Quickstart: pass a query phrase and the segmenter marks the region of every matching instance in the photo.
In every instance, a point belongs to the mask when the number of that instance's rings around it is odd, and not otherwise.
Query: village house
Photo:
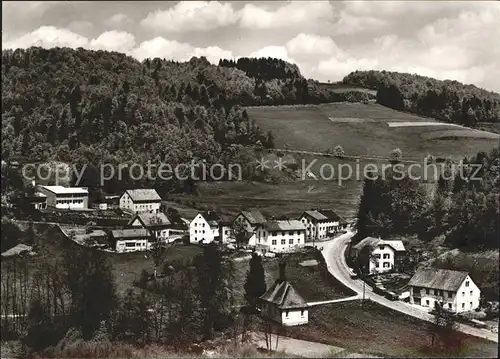
[[[88,208],[88,200],[89,194],[87,188],[79,187],[64,187],[59,185],[57,186],[47,186],[41,185],[37,187],[40,193],[46,196],[46,206],[61,209],[67,209],[71,210],[86,209]]]
[[[155,213],[159,212],[161,204],[161,198],[157,192],[153,189],[134,189],[132,190],[126,190],[120,198],[119,202],[119,206],[122,210],[126,210],[130,211],[134,213],[143,212],[148,212]]]
[[[366,237],[353,247],[353,254],[358,260],[361,267],[371,274],[387,272],[395,269],[395,265],[401,258],[405,252],[404,244],[399,240],[383,240],[379,238],[370,237]]]
[[[433,268],[419,268],[410,280],[408,284],[410,293],[410,303],[425,307],[434,308],[438,302],[443,308],[456,313],[471,311],[479,307],[480,301],[481,291],[473,281],[467,272]]]
[[[305,211],[299,218],[304,224],[306,228],[306,241],[311,241],[324,239],[333,235],[340,230],[346,228],[347,222],[335,212],[331,210],[316,210],[314,209]]]
[[[219,224],[219,238],[222,244],[223,243],[228,243],[235,242],[235,237],[233,231],[231,227],[232,222],[228,221],[220,221]]]
[[[161,212],[157,213],[139,212],[129,221],[128,226],[144,228],[148,230],[152,236],[161,241],[168,242],[172,228],[172,224],[165,214]]]
[[[47,208],[47,196],[42,193],[38,192],[37,191],[34,195],[30,196],[26,196],[26,200],[33,209],[37,209],[38,210]]]
[[[257,248],[262,249],[263,251],[278,252],[292,252],[304,247],[305,245],[305,233],[306,229],[303,223],[298,220],[275,220],[266,222],[263,226],[257,228],[256,236]]]
[[[216,212],[208,211],[209,212],[198,213],[194,219],[190,222],[189,227],[189,235],[190,243],[200,243],[207,244],[219,239],[219,223],[221,220],[219,216]]]
[[[280,262],[280,272],[279,277],[269,289],[259,298],[261,314],[264,317],[277,322],[285,326],[294,326],[308,323],[308,318],[309,306],[292,285],[291,283],[286,280],[285,271],[285,262]]]
[[[242,237],[240,241],[250,246],[256,246],[256,232],[258,228],[262,228],[266,222],[266,218],[258,211],[254,210],[252,211],[241,211],[234,219],[231,224],[232,229],[237,228],[242,229],[242,233],[238,233]],[[232,233],[233,237],[237,234]]]
[[[121,252],[144,251],[149,249],[150,244],[151,236],[150,232],[144,228],[130,228],[126,229],[112,230],[110,234],[110,238],[112,246],[117,252]]]

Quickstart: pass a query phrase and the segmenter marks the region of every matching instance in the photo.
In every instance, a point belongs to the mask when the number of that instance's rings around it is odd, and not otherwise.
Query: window
[[[462,303],[462,308],[465,308],[465,303]]]
[[[472,308],[473,304],[473,302],[470,302],[470,308]]]
[[[281,244],[284,245],[286,244],[286,239],[281,239]]]
[[[383,265],[384,268],[389,268],[390,267],[390,263],[388,262],[384,262]]]
[[[466,281],[465,284],[466,287],[469,287],[469,281]]]
[[[197,233],[197,230],[195,230],[194,233]]]
[[[465,292],[462,292],[462,296],[465,296]]]
[[[301,313],[301,317],[304,317],[304,311],[302,308]]]
[[[388,253],[384,254],[383,255],[383,259],[389,259],[390,258],[390,254],[386,254]]]
[[[275,232],[274,231],[272,235],[275,236],[278,234]]]
[[[450,292],[449,290],[448,295],[450,298],[453,296],[453,292],[451,291]]]
[[[430,294],[430,291],[427,287],[426,290],[426,294]]]
[[[473,291],[470,291],[470,295],[472,296],[473,295]]]
[[[430,302],[429,304],[429,300],[426,300],[426,305],[429,306]]]
[[[290,317],[289,316],[289,310],[286,310],[286,318]]]
[[[292,235],[290,236],[294,235],[294,231],[289,231],[289,235]]]
[[[289,240],[289,244],[292,245],[293,244],[293,240],[291,237]],[[471,291],[471,293],[472,293],[472,292]]]
[[[448,308],[451,309],[452,309],[452,304],[450,303],[448,303]]]
[[[441,290],[440,289],[439,294],[440,296],[444,296],[444,292]]]
[[[277,244],[277,240],[275,239],[272,240],[272,245],[276,245]]]
[[[386,249],[385,248],[385,247],[386,246],[382,245],[378,247],[382,250]]]
[[[379,254],[375,254],[374,257],[378,259],[382,258],[381,257],[381,255]]]

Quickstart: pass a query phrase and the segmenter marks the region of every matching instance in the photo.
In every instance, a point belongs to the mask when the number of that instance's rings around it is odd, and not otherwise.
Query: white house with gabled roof
[[[381,273],[393,270],[395,265],[396,259],[405,253],[405,248],[403,242],[399,240],[383,240],[380,238],[366,237],[353,247],[354,254],[361,257],[363,261],[368,263],[361,263],[364,267],[368,269],[370,274],[377,273]]]
[[[434,308],[438,303],[443,308],[456,313],[471,311],[479,307],[481,292],[470,276],[468,272],[433,268],[419,268],[415,273],[408,283],[410,294],[410,303],[425,307]]]
[[[190,243],[208,244],[218,239],[219,235],[219,223],[221,220],[219,215],[215,212],[207,211],[209,212],[198,213],[193,220],[189,223],[189,233]]]
[[[161,204],[161,198],[157,192],[153,189],[133,189],[131,190],[126,190],[121,196],[119,200],[119,206],[122,210],[126,210],[130,211],[134,213],[143,212],[148,212],[155,213],[159,212]]]
[[[272,220],[267,222],[257,229],[256,234],[256,246],[264,251],[277,252],[293,252],[299,250],[305,246],[305,236],[306,228],[302,222],[298,220]]]

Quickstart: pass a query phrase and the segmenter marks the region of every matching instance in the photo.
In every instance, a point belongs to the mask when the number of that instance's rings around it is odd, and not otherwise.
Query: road
[[[343,284],[357,293],[362,299],[363,291],[363,281],[359,279],[351,279],[350,270],[346,263],[345,256],[345,252],[349,243],[355,232],[348,232],[327,242],[322,243],[322,252],[329,271],[333,276]],[[399,301],[391,301],[373,292],[371,286],[365,285],[365,297],[381,305],[408,315],[427,321],[432,321],[432,315],[425,311],[406,303]],[[486,339],[498,343],[498,335],[489,330],[476,328],[468,325],[458,324],[458,329],[467,334]]]

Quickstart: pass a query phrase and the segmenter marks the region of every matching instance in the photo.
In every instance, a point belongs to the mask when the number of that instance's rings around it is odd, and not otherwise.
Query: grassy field
[[[397,357],[412,357],[437,356],[436,352],[432,353],[429,349],[431,338],[430,334],[426,330],[426,323],[422,321],[391,310],[372,302],[365,302],[365,310],[361,306],[361,301],[354,301],[317,306],[310,309],[309,324],[305,326],[287,328],[286,335],[305,340],[320,342],[327,344],[343,347],[351,351],[384,356]],[[498,345],[499,344],[463,334],[457,333],[464,342],[463,351],[451,355],[463,357],[497,357]]]
[[[438,156],[450,156],[457,159],[473,155],[482,150],[489,150],[498,144],[498,137],[490,133],[453,126],[388,127],[387,122],[429,122],[434,120],[400,112],[375,104],[345,103],[333,103],[314,106],[286,107],[253,107],[248,109],[249,116],[265,131],[270,130],[275,134],[275,147],[311,151],[324,151],[337,145],[342,145],[347,155],[371,155],[387,157],[392,149],[399,148],[403,151],[403,158],[420,160],[427,154]]]
[[[305,260],[314,259],[313,254],[305,253],[301,254],[291,254],[287,256],[286,274],[287,278],[297,290],[304,298],[308,302],[320,301],[347,297],[353,294],[342,287],[328,276],[323,276],[322,268],[318,265],[317,266],[303,267],[299,263]],[[235,274],[234,289],[236,294],[236,298],[239,303],[244,303],[244,290],[243,286],[249,266],[249,259],[241,261],[235,262]],[[279,278],[279,259],[275,258],[271,259],[264,258],[263,266],[265,270],[266,282],[268,288]]]

